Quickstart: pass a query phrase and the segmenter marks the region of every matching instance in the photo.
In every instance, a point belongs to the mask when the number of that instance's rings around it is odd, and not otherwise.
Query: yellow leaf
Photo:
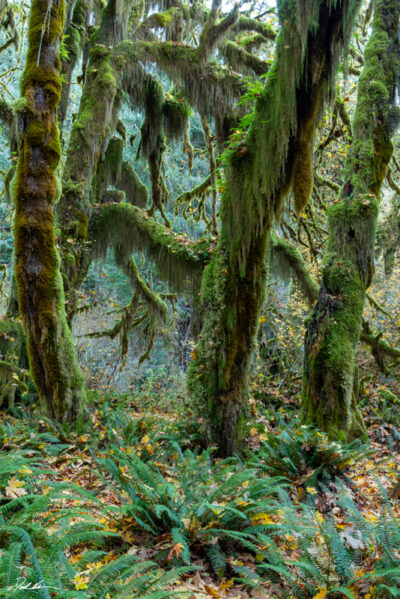
[[[328,592],[326,588],[324,588],[316,595],[315,595],[313,599],[326,599],[327,597],[327,592]]]
[[[25,482],[20,480],[15,477],[12,477],[8,482],[8,484],[5,490],[5,493],[7,497],[12,498],[17,498],[27,494],[26,490],[22,488],[24,487]]]
[[[73,580],[76,590],[79,590],[84,589],[88,587],[88,583],[90,579],[89,576],[82,576],[81,574],[77,574],[74,578],[74,580]]]
[[[275,522],[268,514],[264,513],[259,513],[254,515],[251,519],[251,524],[254,525],[264,525],[275,524]]]
[[[316,516],[319,523],[321,524],[324,520],[324,519],[321,513],[317,510],[316,512]]]
[[[311,487],[306,487],[307,492],[311,494],[317,494],[317,490],[315,488]]]
[[[24,474],[32,474],[32,470],[30,470],[26,465],[22,465],[24,466],[20,469],[19,468],[19,473]]]

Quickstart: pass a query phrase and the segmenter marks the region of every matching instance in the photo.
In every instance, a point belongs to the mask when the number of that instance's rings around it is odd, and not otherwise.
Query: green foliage
[[[276,434],[270,433],[266,441],[262,443],[260,449],[250,461],[251,465],[259,468],[271,476],[282,476],[292,481],[303,479],[304,483],[312,487],[316,487],[343,474],[353,464],[369,453],[368,446],[357,440],[347,444],[329,441],[327,434],[304,425],[298,429],[289,427],[289,430],[283,430]]]
[[[101,507],[101,503],[95,496],[71,483],[60,483],[47,479],[48,472],[42,468],[37,452],[31,450],[15,451],[0,454],[0,590],[0,596],[9,599],[23,599],[27,597],[48,599],[56,593],[60,599],[104,599],[108,593],[115,599],[125,597],[148,599],[161,599],[169,596],[165,589],[177,576],[187,573],[187,568],[176,569],[168,573],[161,572],[152,561],[141,561],[133,555],[111,555],[103,546],[118,534],[105,530],[90,513],[89,508],[94,504]],[[78,558],[72,563],[67,557],[84,546],[86,550],[82,553],[78,551]],[[3,444],[14,432],[3,428]],[[42,435],[41,441],[59,442],[56,437]]]

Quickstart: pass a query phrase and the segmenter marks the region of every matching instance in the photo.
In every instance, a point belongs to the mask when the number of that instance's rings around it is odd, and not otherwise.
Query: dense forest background
[[[283,0],[240,3],[120,0],[0,0],[0,475],[0,596],[10,597],[120,598],[194,597],[383,598],[400,596],[400,378],[400,309],[398,300],[400,219],[400,57],[398,0]]]

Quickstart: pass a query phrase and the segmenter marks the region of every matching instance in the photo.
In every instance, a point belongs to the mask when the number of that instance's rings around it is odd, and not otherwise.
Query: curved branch
[[[318,285],[311,276],[301,254],[293,245],[275,235],[271,235],[269,250],[271,260],[270,264],[279,273],[284,275],[290,273],[297,281],[311,307],[318,298],[319,289]],[[386,357],[400,361],[400,349],[393,347],[382,338],[383,333],[373,334],[369,322],[363,319],[360,340],[371,348],[371,352],[378,366],[382,371],[387,372],[387,368],[384,361],[385,356]]]
[[[209,59],[215,49],[218,42],[229,30],[237,21],[239,14],[237,5],[235,5],[230,13],[217,23],[216,21],[218,16],[221,0],[214,0],[212,8],[209,14],[209,17],[200,36],[199,45],[197,52],[201,62],[204,62]]]
[[[318,296],[318,292],[319,288],[317,283],[312,277],[309,272],[301,254],[297,248],[289,242],[279,237],[275,234],[271,234],[269,245],[270,265],[275,271],[284,276],[292,275],[298,283],[304,294],[310,306],[314,303]]]
[[[137,207],[125,203],[104,205],[99,207],[92,218],[89,234],[93,242],[93,250],[99,254],[104,254],[108,247],[114,247],[119,244],[125,255],[130,257],[135,250],[143,251],[158,264],[160,276],[178,291],[195,291],[199,286],[204,266],[209,258],[212,248],[208,239],[203,239],[197,242],[188,241],[184,236],[176,234],[169,229],[152,218],[144,211]]]
[[[269,63],[260,59],[255,55],[247,51],[236,43],[232,41],[228,41],[222,44],[220,49],[222,54],[229,64],[235,69],[242,68],[252,70],[257,76],[265,75],[269,69]]]
[[[236,23],[232,28],[232,32],[238,33],[245,32],[254,32],[259,34],[266,40],[274,41],[276,38],[276,33],[273,28],[259,20],[244,16],[240,16]]]

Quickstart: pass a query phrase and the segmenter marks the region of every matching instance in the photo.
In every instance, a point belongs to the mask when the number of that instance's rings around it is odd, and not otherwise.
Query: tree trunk
[[[351,27],[360,2],[350,0],[333,4],[327,0],[289,2],[280,2],[281,32],[277,46],[277,58],[269,73],[265,87],[256,103],[254,119],[246,136],[236,137],[228,152],[226,164],[226,184],[221,207],[221,233],[219,243],[206,270],[202,286],[203,324],[195,356],[188,373],[188,389],[200,418],[206,418],[212,442],[217,443],[221,455],[228,455],[240,448],[247,411],[247,383],[260,309],[263,303],[266,276],[265,254],[269,231],[289,188],[293,187],[296,210],[302,210],[312,189],[312,137],[323,99],[336,71],[337,59]]]
[[[305,423],[315,425],[327,432],[332,439],[351,439],[366,433],[356,404],[354,391],[355,353],[360,337],[365,294],[372,280],[374,267],[374,248],[381,187],[393,149],[391,139],[400,110],[394,106],[396,81],[395,76],[400,57],[398,39],[398,31],[400,6],[398,0],[377,0],[372,33],[365,51],[364,68],[359,80],[357,105],[353,125],[353,142],[346,161],[344,177],[346,182],[342,190],[340,201],[331,207],[328,214],[329,224],[329,236],[327,252],[323,261],[322,281],[318,301],[306,330],[303,397],[303,419]]]
[[[63,285],[60,270],[60,260],[55,243],[53,207],[58,195],[56,172],[60,159],[60,148],[57,121],[57,108],[61,91],[59,50],[63,31],[64,5],[63,0],[32,0],[29,27],[29,43],[26,67],[22,78],[21,91],[26,105],[21,120],[21,133],[15,192],[15,242],[16,274],[19,306],[27,339],[30,368],[40,396],[48,416],[60,421],[74,422],[82,412],[85,400],[84,380],[77,364],[71,331],[68,326],[65,313]]]

